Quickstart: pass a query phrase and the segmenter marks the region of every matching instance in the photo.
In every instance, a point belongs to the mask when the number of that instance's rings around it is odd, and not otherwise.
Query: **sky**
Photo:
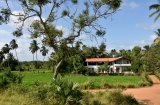
[[[101,42],[105,42],[107,46],[106,51],[110,53],[110,50],[115,49],[118,51],[121,49],[131,49],[135,46],[139,46],[143,48],[144,45],[150,45],[152,44],[154,39],[157,37],[154,31],[157,31],[158,28],[160,28],[160,18],[158,21],[154,22],[155,15],[149,19],[149,15],[153,12],[153,10],[149,10],[149,6],[153,4],[157,4],[159,0],[123,0],[123,2],[120,8],[115,14],[110,17],[109,18],[100,20],[99,22],[102,26],[106,28],[106,34],[102,40],[102,38],[98,38],[96,42],[96,40],[90,40],[93,39],[84,34],[80,36],[80,39],[83,39],[83,44],[89,46],[94,46],[98,47],[98,46]],[[29,39],[29,34],[27,31],[27,27],[26,30],[23,36],[19,38],[13,37],[12,32],[16,29],[16,25],[12,21],[7,24],[0,25],[0,50],[6,43],[8,44],[12,39],[16,39],[17,41],[18,46],[17,51],[18,57],[20,61],[32,61],[33,57],[32,53],[29,50],[30,42],[33,40]],[[63,29],[64,31],[68,32],[67,26],[64,22],[61,22],[57,23],[57,28]],[[11,7],[12,6],[15,10],[15,14],[18,10],[18,7],[16,3],[16,0],[10,0]],[[38,60],[43,60],[43,58],[42,54],[38,51]],[[4,0],[0,0],[0,7],[5,5],[4,4]],[[53,50],[49,49],[50,50],[45,59],[47,61],[48,57]],[[29,21],[25,22],[26,26],[29,25]],[[16,18],[11,16],[12,20],[16,20]],[[14,55],[15,55],[15,51],[11,51]],[[82,6],[78,6],[79,9]],[[39,46],[41,47],[40,43]],[[33,20],[28,20],[31,21]]]

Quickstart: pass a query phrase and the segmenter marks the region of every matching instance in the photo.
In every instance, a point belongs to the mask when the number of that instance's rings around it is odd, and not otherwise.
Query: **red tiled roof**
[[[122,58],[123,58],[125,57],[119,57],[117,58],[86,58],[86,62],[112,62]],[[131,59],[126,58],[124,58],[129,60]]]
[[[86,62],[111,62],[116,60],[120,58],[88,58],[87,57]]]

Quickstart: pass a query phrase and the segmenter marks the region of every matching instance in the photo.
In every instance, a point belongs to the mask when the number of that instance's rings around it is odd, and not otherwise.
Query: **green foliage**
[[[98,69],[103,71],[107,71],[108,69],[108,62],[106,62],[102,65],[100,65]]]
[[[153,84],[147,73],[148,72],[143,71],[141,74],[141,80],[139,84],[139,85],[144,86],[151,86]]]
[[[95,88],[94,83],[94,81],[90,79],[88,79],[88,80],[81,84],[81,89],[85,90],[86,89],[94,89]]]
[[[131,66],[132,71],[135,71],[133,72],[138,73],[139,71],[142,67],[143,62],[142,61],[141,57],[142,57],[141,51],[141,47],[137,46],[136,46],[132,49],[132,53],[131,58],[132,59]]]
[[[55,103],[53,104],[63,105],[67,104],[68,105],[84,105],[85,102],[83,100],[83,92],[82,94],[81,90],[79,90],[78,84],[68,80],[63,80],[59,78],[57,80],[52,82],[50,90],[52,91],[52,95],[54,100],[55,100]]]
[[[106,34],[106,31],[102,30],[97,30],[96,35],[102,37]]]
[[[156,78],[157,76],[159,80],[160,78],[160,71],[158,70],[156,70],[155,72]]]
[[[73,65],[74,69],[76,72],[77,73],[82,73],[83,68],[84,68],[83,64],[82,57],[78,55],[74,55],[76,56],[73,56]]]
[[[67,16],[69,14],[67,10],[63,10],[62,12],[62,16]]]
[[[13,36],[19,37],[23,35],[22,29],[21,28],[17,28],[12,34],[13,34]]]
[[[2,8],[0,12],[0,25],[3,25],[1,24],[6,23],[7,24],[9,22],[11,11],[9,8]]]
[[[78,0],[72,0],[70,1],[74,4],[77,4],[78,2]]]
[[[146,51],[143,57],[143,63],[144,61],[143,66],[144,71],[151,72],[149,73],[153,73],[157,70],[160,71],[160,55],[159,57],[160,49],[160,45],[158,44],[153,46],[152,45],[149,49],[149,50]]]
[[[114,91],[110,93],[108,99],[110,105],[139,105],[138,101],[132,96],[130,95],[124,95],[119,91]]]
[[[8,68],[4,70],[2,75],[0,75],[0,87],[4,87],[12,83],[14,84],[18,84],[22,83],[22,79],[24,78],[24,75],[20,74],[21,73],[17,74],[13,72],[11,72],[10,68]]]

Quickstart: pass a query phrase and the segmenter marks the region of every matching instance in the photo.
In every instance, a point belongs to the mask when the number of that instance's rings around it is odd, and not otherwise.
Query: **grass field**
[[[68,79],[74,82],[76,82],[80,84],[82,84],[88,81],[92,81],[96,87],[100,86],[102,82],[102,80],[106,82],[108,84],[113,86],[118,85],[127,85],[129,84],[134,85],[138,84],[140,80],[141,80],[139,76],[107,76],[109,75],[103,76],[74,76],[66,75],[62,78],[66,80]],[[50,72],[44,73],[39,73],[27,72],[22,73],[25,75],[24,80],[23,78],[23,83],[27,85],[33,85],[37,80],[41,83],[49,83],[51,82],[53,77],[53,73],[48,73]]]

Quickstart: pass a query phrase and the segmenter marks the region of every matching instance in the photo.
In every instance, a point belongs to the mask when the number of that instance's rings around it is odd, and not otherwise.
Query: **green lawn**
[[[65,75],[63,79],[68,79],[74,82],[76,82],[80,84],[81,84],[87,81],[91,80],[93,81],[95,86],[100,86],[100,85],[103,79],[104,80],[105,80],[107,84],[112,85],[126,85],[131,84],[135,85],[139,83],[140,79],[141,80],[139,76],[107,76],[109,75],[103,76],[75,76]],[[51,82],[53,77],[53,73],[48,73],[50,72],[44,73],[39,73],[27,72],[22,73],[25,75],[24,80],[23,78],[23,83],[29,85],[35,84],[33,83],[38,80],[41,83],[49,83]]]

